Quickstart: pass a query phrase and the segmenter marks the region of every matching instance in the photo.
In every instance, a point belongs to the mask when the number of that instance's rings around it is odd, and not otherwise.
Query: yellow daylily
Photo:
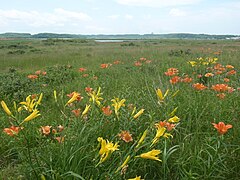
[[[174,123],[178,123],[180,120],[180,118],[175,115],[175,116],[169,119],[168,118],[168,122]]]
[[[142,109],[136,113],[133,117],[135,119],[136,119],[143,114],[143,113],[145,109]]]
[[[169,133],[164,133],[163,137],[167,138],[171,137],[174,138],[172,137],[174,136]]]
[[[153,140],[152,139],[152,143],[151,146],[157,143],[161,136],[163,136],[166,130],[166,128],[161,126],[158,126],[157,128],[157,132]]]
[[[132,116],[136,111],[136,107],[134,107],[131,114]]]
[[[137,176],[134,178],[127,179],[130,180],[141,180],[141,176]]]
[[[37,105],[35,101],[37,100],[35,98],[31,99],[31,95],[29,95],[28,97],[27,95],[26,101],[21,102],[18,104],[21,104],[24,109],[29,112],[33,112],[34,109],[36,105]],[[19,108],[18,111],[21,111],[22,109],[23,108]]]
[[[162,152],[160,150],[156,150],[154,149],[146,153],[142,153],[141,155],[135,157],[140,157],[145,159],[149,159],[159,161],[161,162],[163,160],[161,160],[156,156],[158,155]]]
[[[163,102],[165,98],[168,94],[169,93],[169,89],[168,88],[164,95],[163,94],[161,90],[161,89],[158,88],[156,91],[157,97],[158,95],[159,102]]]
[[[55,102],[57,102],[57,94],[56,90],[53,91]]]
[[[12,112],[10,111],[8,107],[4,101],[1,101],[1,105],[3,109],[6,113],[7,115],[12,116]]]
[[[90,97],[89,101],[95,103],[99,106],[101,105],[101,102],[100,101],[104,99],[100,96],[102,95],[101,91],[101,87],[99,87],[97,92],[95,91],[89,92],[88,94]]]
[[[98,139],[98,141],[101,145],[101,147],[99,151],[99,155],[101,156],[99,163],[98,162],[97,166],[101,163],[105,161],[109,156],[111,153],[117,150],[119,150],[118,147],[119,147],[118,143],[115,143],[115,144],[111,142],[105,140],[101,137],[98,137],[97,141]]]
[[[88,112],[91,106],[90,105],[86,105],[86,106],[83,112],[82,111],[82,116],[86,115]]]
[[[141,145],[145,138],[147,134],[147,130],[148,132],[147,128],[143,133],[141,137],[138,142],[137,146],[135,147],[137,148]]]
[[[39,112],[39,111],[35,109],[36,110],[32,110],[34,111],[28,116],[24,119],[22,123],[20,123],[20,125],[25,122],[27,122],[41,115],[42,114],[38,114]]]
[[[77,100],[81,99],[81,95],[77,92],[73,92],[72,95],[72,96],[65,105],[66,107],[69,103],[70,104]]]
[[[178,108],[177,106],[175,109],[174,107],[174,109],[170,114],[169,112],[169,116],[174,116]]]
[[[192,68],[193,67],[197,65],[197,62],[195,61],[190,61],[187,63],[191,64]]]
[[[130,159],[130,155],[128,155],[124,162],[122,164],[116,171],[117,173],[120,169],[124,168],[129,161]]]
[[[115,113],[118,117],[119,114],[119,109],[123,106],[124,108],[125,104],[124,104],[126,100],[126,99],[119,100],[119,98],[116,98],[111,100],[113,102],[112,106],[114,107]]]
[[[39,105],[40,105],[43,97],[43,93],[41,93],[36,104]]]

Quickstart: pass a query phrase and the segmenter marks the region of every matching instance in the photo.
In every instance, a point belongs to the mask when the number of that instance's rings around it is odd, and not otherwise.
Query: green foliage
[[[240,129],[238,125],[239,119],[239,77],[239,41],[217,41],[217,45],[213,41],[155,40],[134,42],[132,48],[120,45],[123,43],[95,43],[91,41],[50,39],[42,41],[0,41],[0,54],[2,55],[0,71],[0,101],[4,100],[15,117],[8,116],[0,107],[1,122],[0,127],[0,155],[0,179],[104,179],[127,179],[139,176],[143,179],[237,179],[240,161],[239,140]],[[30,113],[25,110],[17,112],[13,105],[13,101],[18,108],[28,95],[38,95],[43,92],[43,98],[37,108],[40,112],[41,116],[22,124],[23,128],[13,137],[6,134],[3,129],[22,121]],[[187,62],[200,57],[215,57],[214,52],[223,51],[218,56],[218,62],[224,65],[231,64],[238,73],[230,76],[227,75],[228,69],[221,74],[209,78],[205,77],[197,78],[198,74],[213,72],[205,66],[201,67],[192,67]],[[173,117],[172,112],[177,107],[175,114],[181,119],[170,133],[174,136],[167,139],[160,137],[156,144],[151,145],[157,131],[155,124]],[[98,136],[114,143],[118,142],[120,149],[110,153],[108,159],[97,166],[100,160]],[[219,99],[211,88],[212,85],[219,83],[223,84],[226,77],[231,80],[227,84],[235,89],[232,93],[224,92],[227,96],[223,99]],[[172,78],[164,75],[168,68],[178,68],[178,76],[183,79],[187,75],[194,80],[189,83],[179,82],[175,84],[168,82]],[[101,86],[101,106],[89,100],[90,94],[85,91],[85,87],[91,87],[96,92]],[[219,136],[217,131],[211,123],[221,121],[233,126],[226,134]],[[136,157],[153,149],[158,149],[163,152],[158,156],[161,162]],[[7,54],[6,47],[17,43],[16,50],[30,43],[32,48],[21,48],[28,53],[22,54]],[[125,105],[119,109],[119,116],[115,115],[112,99],[117,98],[126,100]],[[118,137],[122,131],[129,131],[134,140],[127,143]],[[67,105],[71,95],[74,91],[79,93],[82,98]],[[199,82],[203,83],[209,88],[202,91],[195,90],[192,85]],[[130,159],[126,167],[116,172],[129,154]],[[164,95],[169,88],[168,94],[162,99],[155,93],[159,87]],[[143,142],[137,147],[138,142],[146,128],[147,134]],[[112,114],[108,116],[104,114],[102,108],[109,106]],[[144,113],[134,120],[133,115],[143,108]],[[44,134],[42,129],[46,126],[50,127],[49,134]],[[82,115],[87,104],[91,106],[86,115]],[[80,116],[74,116],[73,110],[79,110]],[[29,79],[27,75],[37,75],[37,78]],[[42,54],[32,51],[34,49],[41,50]],[[100,68],[103,63],[109,65],[105,68]],[[82,73],[78,68],[86,68]],[[46,46],[46,42],[55,46]],[[135,106],[137,110],[132,114]],[[60,132],[61,126],[65,128]],[[140,62],[136,67],[136,62]],[[54,98],[54,89],[56,93]]]

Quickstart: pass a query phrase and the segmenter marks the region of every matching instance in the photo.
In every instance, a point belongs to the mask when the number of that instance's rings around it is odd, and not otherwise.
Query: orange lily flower
[[[224,78],[224,82],[229,82],[231,80],[228,78]]]
[[[227,75],[232,75],[236,74],[236,70],[232,70],[228,72],[227,71]]]
[[[4,131],[7,135],[12,136],[16,135],[20,132],[18,131],[22,129],[22,128],[14,126],[9,127],[11,128],[4,128],[3,133]]]
[[[137,61],[133,64],[136,66],[142,66],[142,63]]]
[[[130,131],[122,131],[122,132],[117,135],[124,141],[127,142],[133,141],[132,136],[129,132]]]
[[[218,124],[212,123],[213,126],[215,126],[213,127],[217,129],[219,134],[221,135],[225,134],[228,130],[228,129],[232,128],[232,125],[228,124],[226,126],[224,122],[219,122]]]
[[[112,113],[112,109],[111,111],[110,106],[106,106],[108,107],[102,107],[102,109],[103,113],[107,116],[110,116]]]
[[[51,131],[52,126],[41,126],[41,130],[43,135],[48,135],[52,132]]]
[[[207,88],[206,86],[201,83],[195,83],[194,85],[193,83],[193,88],[197,90],[203,90]]]
[[[231,65],[226,65],[226,68],[231,69],[233,69],[235,67]]]
[[[87,70],[86,68],[79,68],[79,72],[83,72]]]
[[[86,87],[85,90],[85,92],[89,93],[92,92],[93,89],[90,87]]]
[[[30,79],[37,79],[39,77],[36,75],[28,75],[27,77]]]
[[[171,78],[170,82],[171,84],[175,84],[181,80],[182,79],[178,76],[175,76]]]
[[[189,77],[186,77],[182,79],[181,82],[188,83],[192,82],[193,79]]]
[[[170,68],[166,71],[168,72],[163,73],[167,76],[170,76],[177,75],[179,71],[178,70],[177,68]]]
[[[217,85],[212,85],[212,86],[211,90],[212,89],[215,91],[221,92],[228,91],[229,90],[229,86],[226,84],[215,84]]]
[[[109,64],[102,64],[99,66],[103,69],[110,67],[109,66]]]
[[[208,77],[213,77],[215,75],[212,73],[207,73],[203,76]]]
[[[217,94],[216,96],[221,99],[224,99],[226,95],[223,93],[219,93],[221,94]]]
[[[71,111],[77,118],[80,114],[80,109],[76,109],[74,110]]]
[[[41,70],[39,70],[35,72],[36,75],[40,75],[41,74]]]

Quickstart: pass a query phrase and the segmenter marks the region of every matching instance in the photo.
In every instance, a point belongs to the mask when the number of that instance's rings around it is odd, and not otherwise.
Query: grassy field
[[[94,179],[182,179],[239,179],[240,159],[240,98],[240,83],[239,73],[240,41],[224,40],[147,40],[112,43],[98,43],[91,40],[70,39],[22,40],[0,40],[0,99],[2,108],[0,110],[0,141],[0,179]]]

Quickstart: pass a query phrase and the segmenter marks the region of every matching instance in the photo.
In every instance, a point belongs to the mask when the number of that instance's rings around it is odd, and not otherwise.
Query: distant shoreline
[[[4,33],[0,34],[0,39],[3,40],[17,38],[17,39],[21,38],[28,39],[26,38],[35,39],[40,39],[47,38],[45,39],[54,38],[61,38],[80,39],[84,39],[105,40],[127,40],[127,39],[131,40],[136,39],[136,40],[143,39],[141,40],[148,39],[199,39],[216,40],[231,39],[236,40],[240,39],[240,35],[217,35],[201,34],[181,33],[160,34],[142,34],[144,35],[138,34],[125,34],[107,35],[103,34],[91,35],[71,34],[66,34],[46,33],[31,34],[29,33]]]

